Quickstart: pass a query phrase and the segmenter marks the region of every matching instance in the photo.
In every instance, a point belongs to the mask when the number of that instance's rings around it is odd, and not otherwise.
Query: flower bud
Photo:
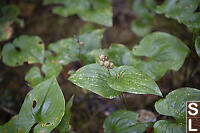
[[[104,62],[102,61],[100,61],[100,65],[103,66],[104,64]]]
[[[108,68],[110,64],[110,62],[109,61],[105,61],[104,64],[104,66]]]
[[[114,68],[114,63],[110,62],[109,68],[112,69]]]
[[[105,55],[101,54],[99,56],[100,61],[104,61]]]
[[[105,56],[104,59],[106,61],[110,60],[109,59],[108,56]]]

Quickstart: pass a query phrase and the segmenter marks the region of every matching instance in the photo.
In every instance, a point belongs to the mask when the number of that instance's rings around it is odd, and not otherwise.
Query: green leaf
[[[88,57],[88,53],[93,50],[98,49],[101,47],[101,41],[103,38],[104,29],[96,29],[98,30],[93,30],[93,31],[82,34],[79,36],[78,37],[81,43],[82,41],[83,45],[80,47],[78,43],[76,42],[77,40],[70,38],[66,39],[62,39],[53,43],[51,43],[48,47],[48,49],[52,51],[56,54],[56,59],[59,61],[57,62],[63,64],[61,65],[66,65],[70,62],[75,61],[77,61],[81,60],[84,64],[94,63],[93,60]],[[80,52],[80,58],[79,55],[79,50]]]
[[[110,27],[112,26],[112,15],[113,17],[112,11],[112,7],[110,3],[106,0],[92,0],[90,4],[91,4],[93,8],[89,8],[86,10],[82,12],[79,12],[78,14],[83,20],[97,23],[98,24],[104,25]]]
[[[112,61],[116,66],[127,65],[132,65],[134,64],[134,60],[132,52],[125,46],[121,44],[111,44],[110,49],[109,47],[108,53],[107,51],[110,61]]]
[[[192,88],[181,88],[173,91],[168,94],[165,99],[162,99],[157,102],[156,101],[155,107],[157,111],[158,112],[163,115],[172,116],[179,122],[181,123],[185,123],[186,119],[185,117],[186,111],[186,101],[196,101],[200,100],[200,90],[199,90]]]
[[[92,32],[94,29],[95,28],[93,24],[87,23],[83,25],[80,30],[79,33],[84,34],[82,33]]]
[[[3,61],[6,64],[10,66],[18,66],[23,65],[24,62],[28,62],[29,64],[38,63],[43,63],[44,53],[44,45],[41,39],[37,36],[31,36],[23,35],[18,38],[17,38],[12,42],[14,43],[8,43],[5,45],[4,46],[2,51]]]
[[[45,0],[44,3],[45,4],[53,4],[51,3],[63,4],[63,6],[58,6],[53,8],[53,12],[56,14],[66,17],[72,15],[77,14],[84,20],[88,21],[93,22],[107,26],[112,26],[112,7],[110,3],[106,0],[97,0],[93,1],[89,0],[68,0],[62,1],[58,0],[54,1],[50,0]]]
[[[81,47],[80,52],[81,53],[80,58],[81,62],[83,62],[83,64],[88,64],[95,63],[93,59],[94,58],[88,55],[92,50],[96,50],[101,48],[101,42],[103,38],[103,34],[105,30],[103,29],[97,29],[99,30],[94,30],[94,31],[83,34],[79,36],[80,41],[83,42],[83,46]]]
[[[107,81],[108,84],[112,89],[123,92],[126,92],[138,94],[152,94],[160,96],[162,96],[162,94],[154,80],[149,77],[149,76],[144,73],[143,73],[137,69],[132,66],[122,66],[118,68],[114,68],[111,72],[112,77],[109,77]]]
[[[151,23],[145,20],[135,19],[137,20],[132,21],[131,28],[134,33],[138,36],[142,36],[141,37],[151,32],[152,26],[151,28]]]
[[[7,125],[3,132],[15,133],[20,132],[24,133],[28,133],[34,124],[38,123],[37,124],[34,128],[34,133],[43,132],[47,133],[53,130],[60,122],[64,114],[65,106],[65,102],[64,97],[55,77],[51,77],[51,78],[41,83],[34,87],[34,89],[32,90],[27,94],[23,104],[20,110],[18,117],[9,123],[7,123]]]
[[[53,43],[49,44],[48,49],[54,52],[55,52],[56,56],[55,57],[57,61],[57,63],[58,63],[62,65],[66,65],[71,62],[73,61],[77,61],[79,60],[78,56],[79,52],[79,48],[77,43],[76,43],[74,39],[70,38],[66,38],[68,39],[62,39]]]
[[[198,55],[199,57],[200,55],[200,36],[198,36],[195,41],[195,48]]]
[[[60,123],[57,128],[58,128],[60,133],[65,133],[69,131],[70,131],[70,123],[69,125],[71,115],[70,114],[70,109],[73,103],[74,96],[72,96],[68,102],[65,109],[65,113]]]
[[[195,12],[198,7],[198,6],[200,2],[199,0],[182,0],[178,1],[174,0],[167,0],[161,5],[156,7],[156,12],[160,14],[165,14],[166,17],[175,19],[179,21],[179,23],[182,23],[186,25],[190,28],[200,28],[200,12]]]
[[[34,86],[38,84],[42,81],[43,81],[43,77],[42,76],[39,68],[35,66],[33,67],[32,67],[26,75],[25,78],[25,80],[29,82],[30,86]]]
[[[79,69],[76,73],[71,76],[70,76],[69,80],[78,86],[89,90],[93,92],[106,98],[113,98],[118,96],[122,93],[121,92],[114,90],[107,84],[107,80],[110,76],[108,70],[104,67],[97,64],[89,64],[91,65],[87,65]]]
[[[143,18],[148,18],[153,16],[152,12],[148,9],[148,6],[151,6],[149,7],[154,6],[152,5],[156,3],[151,2],[147,2],[147,0],[144,2],[140,0],[135,0],[133,4],[133,9],[135,14],[140,17]],[[151,5],[147,5],[147,4],[151,4]]]
[[[143,38],[140,42],[133,50],[134,55],[137,56],[144,56],[148,58],[148,61],[145,61],[141,60],[136,62],[136,67],[140,69],[142,71],[146,73],[154,79],[157,80],[161,78],[168,70],[171,70],[178,71],[183,64],[185,59],[189,52],[189,48],[180,40],[174,36],[171,35],[166,33],[160,32],[155,32],[153,33],[148,35]]]
[[[50,4],[63,4],[63,6],[58,6],[53,8],[53,13],[66,17],[72,15],[76,14],[80,12],[82,12],[88,9],[89,7],[90,9],[90,4],[88,0],[63,0],[65,1],[61,0],[63,1],[59,0],[44,0],[44,3],[45,5]]]
[[[67,63],[65,62],[63,62],[63,60],[59,58],[61,56],[53,56],[51,52],[50,51],[46,51],[45,53],[45,57],[46,59],[43,65],[42,64],[42,68],[41,68],[44,73],[46,78],[53,76],[57,77],[59,74],[61,72],[63,63]],[[69,63],[68,61],[67,65]]]
[[[161,120],[157,121],[154,125],[154,133],[184,133],[186,132],[185,129],[186,126],[184,124],[178,123],[173,123],[169,121],[165,120]]]
[[[103,34],[105,30],[103,29],[98,29],[96,30],[95,30],[91,32],[86,33],[79,36],[81,42],[83,42],[83,47],[82,45],[81,52],[83,54],[87,54],[85,53],[92,51],[90,50],[99,49],[101,48],[101,42],[103,38]]]
[[[153,0],[144,0],[146,1],[139,0],[135,0],[133,3],[133,8],[134,12],[137,16],[137,18],[132,21],[131,26],[132,31],[138,36],[142,36],[141,37],[149,33],[149,31],[150,33],[152,28],[151,25],[152,25],[154,16],[153,7],[155,7],[155,1]]]
[[[19,23],[20,21],[20,19],[18,19],[18,16],[20,12],[18,8],[16,7],[18,6],[12,5],[6,5],[8,6],[4,6],[0,9],[3,16],[3,17],[0,18],[0,41],[4,41],[10,39],[12,35],[13,32],[12,23],[15,22]]]
[[[114,112],[105,119],[103,127],[105,133],[134,133],[143,133],[146,129],[148,127],[152,125],[152,123],[151,122],[147,122],[141,123],[137,121],[138,113],[131,111],[123,110],[119,110]]]

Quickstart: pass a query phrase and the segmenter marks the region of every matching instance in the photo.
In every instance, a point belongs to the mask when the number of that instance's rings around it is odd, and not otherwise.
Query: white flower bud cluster
[[[100,65],[105,67],[109,69],[113,69],[114,68],[114,64],[111,62],[109,60],[108,56],[106,56],[102,54],[99,55]]]

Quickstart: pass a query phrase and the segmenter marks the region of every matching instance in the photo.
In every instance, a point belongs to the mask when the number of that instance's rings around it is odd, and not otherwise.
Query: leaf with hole
[[[70,110],[73,103],[74,96],[72,96],[66,105],[65,109],[65,113],[62,119],[57,128],[58,128],[60,133],[65,133],[69,131],[70,131],[70,123],[69,125],[71,115],[70,114]]]
[[[132,66],[120,66],[122,67],[112,69],[111,73],[111,77],[108,77],[107,82],[108,85],[113,89],[117,91],[133,93],[138,94],[152,94],[160,96],[162,96],[162,94],[159,88],[154,80],[150,77],[144,73],[137,69]]]
[[[10,66],[18,66],[23,65],[24,62],[28,62],[29,64],[38,63],[43,63],[44,53],[44,45],[41,39],[37,36],[32,36],[22,35],[14,40],[13,43],[9,43],[5,44],[2,51],[3,61],[6,64]]]
[[[138,113],[132,111],[124,110],[119,110],[110,114],[105,120],[103,125],[104,131],[106,133],[114,133],[112,132],[119,133],[143,133],[146,129],[147,127],[152,126],[152,123],[150,122],[139,122],[137,121]]]
[[[77,71],[76,73],[71,76],[70,76],[69,80],[78,86],[89,90],[93,92],[106,98],[113,98],[118,96],[122,93],[121,92],[114,90],[110,87],[109,86],[107,83],[108,78],[110,77],[109,72],[106,68],[97,64],[91,64],[83,67],[78,70]]]
[[[11,120],[8,127],[3,130],[3,131],[15,133],[13,132],[19,132],[28,133],[34,124],[37,124],[34,128],[34,133],[43,132],[47,133],[53,130],[60,122],[64,114],[65,106],[65,102],[64,97],[55,77],[51,77],[51,78],[47,80],[42,82],[36,86],[27,94],[23,104],[21,108],[17,118],[13,121]]]
[[[133,53],[135,56],[139,56],[148,58],[148,60],[146,61],[140,60],[135,63],[137,68],[146,73],[154,79],[157,80],[161,78],[168,70],[171,70],[178,71],[183,64],[185,59],[189,52],[189,48],[180,40],[174,36],[171,35],[167,33],[161,32],[155,32],[153,33],[148,35],[143,38],[137,46],[133,48]]]

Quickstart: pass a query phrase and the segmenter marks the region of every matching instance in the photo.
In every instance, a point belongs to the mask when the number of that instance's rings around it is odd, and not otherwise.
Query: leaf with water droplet
[[[158,112],[163,115],[171,116],[175,118],[178,121],[176,122],[185,123],[186,119],[185,117],[186,111],[186,101],[199,101],[200,99],[200,90],[199,90],[192,88],[181,88],[173,91],[168,94],[165,99],[160,99],[160,100],[156,102],[155,107],[157,111]]]
[[[137,121],[138,113],[132,111],[124,110],[119,110],[114,112],[106,118],[103,125],[104,131],[106,133],[114,133],[112,132],[119,133],[143,133],[146,129],[148,127],[152,125],[152,123],[150,122],[139,122]]]
[[[77,71],[76,73],[71,76],[70,76],[69,80],[80,87],[85,88],[93,92],[106,98],[113,98],[118,96],[122,93],[121,92],[114,90],[107,84],[107,79],[110,77],[109,72],[106,68],[97,64],[91,64],[83,67],[78,70]]]
[[[157,121],[154,125],[154,133],[183,133],[187,132],[185,130],[186,125],[185,124],[177,123],[173,123],[169,121],[165,120],[161,120]]]
[[[107,82],[109,86],[115,90],[123,92],[126,92],[138,94],[152,94],[160,96],[162,96],[162,94],[159,88],[154,80],[146,74],[144,73],[132,66],[120,66],[122,67],[112,69],[111,74],[112,76],[108,78]]]

